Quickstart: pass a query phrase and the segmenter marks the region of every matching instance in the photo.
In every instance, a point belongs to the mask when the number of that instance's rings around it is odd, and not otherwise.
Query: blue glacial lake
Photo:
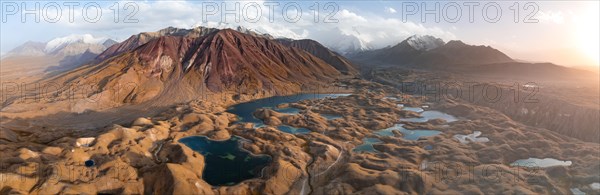
[[[375,153],[379,152],[373,147],[373,144],[382,143],[382,141],[376,138],[365,138],[361,141],[363,141],[363,144],[357,146],[352,150],[355,152],[366,152]]]
[[[244,180],[259,177],[263,168],[267,166],[272,160],[270,156],[266,155],[254,155],[240,147],[240,142],[242,138],[233,135],[229,140],[221,141],[215,141],[203,136],[192,136],[180,139],[179,142],[184,144],[193,150],[203,155],[205,160],[205,167],[202,174],[205,181],[211,185],[216,186],[227,186],[234,185]]]
[[[253,116],[253,114],[257,109],[264,108],[269,108],[275,110],[279,112],[291,114],[297,114],[301,110],[294,108],[276,108],[277,105],[285,103],[291,103],[309,99],[335,98],[343,96],[347,96],[351,94],[295,94],[297,95],[281,96],[277,96],[260,99],[238,104],[234,105],[227,109],[227,112],[234,114],[238,116],[239,120],[238,122],[243,122],[254,123],[254,128],[265,126],[263,121]],[[303,129],[296,131],[291,131],[289,126],[283,126],[283,129],[278,129],[286,133],[295,132],[306,133]]]
[[[440,134],[441,132],[442,131],[432,130],[410,130],[403,128],[404,124],[395,124],[395,125],[389,128],[384,129],[374,132],[377,134],[383,136],[394,136],[393,132],[391,131],[396,130],[402,133],[404,139],[411,140],[417,140],[422,137],[434,136]]]

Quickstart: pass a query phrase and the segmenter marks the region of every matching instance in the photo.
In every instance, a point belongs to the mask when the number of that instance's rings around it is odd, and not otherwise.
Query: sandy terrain
[[[50,133],[40,129],[24,132],[2,127],[0,141],[1,193],[34,194],[76,193],[177,194],[342,194],[354,193],[363,194],[480,194],[492,192],[518,194],[548,193],[553,194],[568,194],[570,188],[577,188],[588,193],[600,193],[589,186],[592,182],[599,182],[600,160],[598,155],[600,148],[597,143],[586,142],[546,129],[523,124],[496,110],[459,99],[431,103],[426,99],[404,94],[392,87],[361,80],[346,80],[345,84],[355,89],[354,95],[332,99],[306,100],[281,106],[290,106],[301,110],[298,115],[283,114],[271,109],[259,109],[253,114],[269,126],[254,129],[250,123],[236,123],[236,116],[225,111],[228,106],[245,100],[234,100],[230,102],[194,101],[165,108],[163,112],[145,116],[131,121],[86,131],[69,130],[56,128]],[[270,155],[274,160],[263,171],[263,176],[231,186],[211,186],[202,180],[203,156],[177,141],[189,135],[204,135],[219,141],[237,135],[250,141],[243,143],[243,148],[253,153]],[[408,106],[428,105],[425,110],[439,110],[458,117],[458,121],[431,120],[423,123],[403,122],[407,129],[439,129],[441,134],[412,141],[401,138],[401,133],[395,132],[396,136],[381,136],[374,133],[378,130],[391,127],[403,118],[419,117],[419,113],[400,109],[397,104]],[[531,158],[553,158],[572,161],[569,167],[527,168],[510,166],[515,160]],[[373,146],[378,153],[359,153],[351,150],[367,137],[379,138],[382,142]],[[489,142],[464,144],[453,138],[457,134],[466,135],[480,130],[482,137],[487,137]],[[308,134],[287,134],[273,127],[279,124],[309,128],[312,132]],[[328,120],[319,114],[336,114],[344,118]],[[94,166],[86,168],[85,163],[89,159],[96,161]],[[60,135],[58,139],[44,139],[51,134]]]

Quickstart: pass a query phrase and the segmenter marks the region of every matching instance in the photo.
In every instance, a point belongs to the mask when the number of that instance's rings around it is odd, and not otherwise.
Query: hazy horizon
[[[57,37],[62,37],[74,34],[90,34],[122,41],[135,34],[142,32],[150,32],[170,26],[182,28],[191,28],[196,26],[223,27],[242,26],[275,36],[297,39],[307,38],[316,40],[331,48],[339,46],[339,39],[353,41],[367,48],[376,49],[396,44],[414,34],[431,35],[441,38],[445,41],[458,40],[474,45],[489,45],[505,53],[515,59],[533,62],[548,62],[565,66],[599,66],[598,32],[599,26],[599,1],[589,1],[565,2],[560,1],[544,2],[490,2],[497,4],[501,10],[500,18],[494,21],[494,6],[488,6],[489,2],[410,2],[382,1],[378,2],[358,1],[340,3],[335,1],[330,5],[320,5],[320,22],[314,22],[312,4],[302,2],[296,3],[302,11],[302,17],[292,21],[283,19],[283,8],[291,2],[240,1],[216,2],[217,7],[235,7],[235,3],[239,3],[240,18],[237,22],[234,15],[222,15],[218,12],[210,14],[198,10],[207,9],[206,5],[193,1],[145,1],[133,2],[138,9],[131,23],[115,22],[112,11],[114,5],[108,2],[98,2],[102,9],[102,16],[98,21],[90,22],[81,17],[82,13],[74,11],[73,23],[63,14],[60,20],[55,23],[47,22],[48,14],[39,16],[40,22],[34,22],[36,16],[26,14],[24,18],[16,14],[10,15],[10,5],[3,4],[1,53],[3,54],[28,41],[45,42]],[[260,5],[262,14],[244,7],[253,3]],[[127,2],[122,0],[120,15],[125,15],[130,10],[124,9]],[[269,3],[279,3],[273,9],[273,18],[270,20]],[[258,16],[260,21],[247,21],[246,15]],[[427,14],[426,9],[433,9],[438,5],[437,14]],[[18,6],[35,7],[32,1]],[[294,15],[294,9],[286,9],[285,14]],[[469,3],[473,3],[473,13],[469,14]],[[51,5],[46,12],[57,13]],[[458,6],[462,14],[456,15],[455,9]],[[419,8],[417,12],[411,12],[415,5]],[[79,8],[87,4],[79,2]],[[43,7],[47,5],[43,2],[38,6]],[[118,20],[125,20],[124,16],[120,16]],[[487,7],[487,16],[484,11],[483,7]],[[514,11],[516,7],[520,8],[518,12]],[[67,12],[62,6],[62,13]],[[331,22],[323,22],[329,18]]]

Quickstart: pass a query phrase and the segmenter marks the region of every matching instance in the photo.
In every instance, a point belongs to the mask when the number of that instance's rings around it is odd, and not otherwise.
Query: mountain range
[[[393,46],[374,50],[359,52],[348,55],[348,59],[360,66],[362,70],[368,70],[380,67],[394,67],[408,69],[418,69],[432,71],[443,71],[452,72],[460,74],[469,74],[477,76],[491,76],[503,78],[524,79],[542,79],[549,80],[570,79],[586,77],[592,78],[595,77],[595,73],[578,69],[566,67],[549,63],[539,63],[525,62],[521,60],[515,60],[502,52],[490,46],[476,45],[470,45],[458,40],[453,40],[446,42],[438,38],[427,35],[414,35],[399,43]]]
[[[105,38],[99,38],[88,34],[82,35],[71,35],[64,37],[55,38],[47,42],[27,42],[6,53],[2,58],[2,74],[5,78],[14,79],[21,77],[29,77],[37,75],[44,75],[40,73],[58,73],[70,70],[91,61],[99,54],[117,42],[111,39]]]
[[[244,31],[199,27],[191,29],[182,29],[170,27],[154,32],[147,32],[134,35],[122,42],[111,46],[95,58],[93,63],[53,78],[53,81],[62,83],[66,86],[76,83],[100,83],[97,90],[88,95],[97,95],[117,103],[154,101],[159,102],[172,102],[185,101],[208,93],[239,92],[249,95],[265,94],[287,94],[297,92],[306,87],[329,84],[341,77],[352,77],[358,75],[356,67],[343,57],[329,50],[317,42],[310,40],[291,41],[274,39],[270,36]],[[125,95],[117,97],[109,91],[125,83],[134,84],[136,87],[118,92]]]
[[[97,38],[90,35],[75,35],[55,39],[45,43],[29,42],[11,51],[3,61],[20,56],[51,56],[62,63],[58,67],[66,72],[48,79],[51,81],[61,83],[65,86],[84,83],[99,84],[96,90],[86,95],[91,96],[105,93],[103,97],[117,104],[129,102],[143,102],[151,100],[184,101],[208,93],[239,91],[252,95],[266,96],[278,93],[285,94],[297,92],[303,88],[323,84],[329,84],[342,77],[355,77],[359,75],[359,70],[368,70],[374,67],[386,67],[393,66],[403,68],[461,72],[482,75],[520,75],[525,77],[539,75],[550,77],[583,74],[585,72],[547,63],[527,63],[514,60],[500,51],[489,46],[468,45],[458,40],[446,42],[430,35],[414,35],[393,46],[374,50],[359,49],[342,55],[316,41],[308,39],[296,40],[284,38],[277,38],[241,27],[234,29],[219,29],[199,26],[191,29],[186,29],[170,27],[153,32],[144,32],[133,35],[119,43],[109,39]],[[127,89],[119,88],[118,92],[121,96],[110,95],[108,91],[124,83],[134,84],[135,88]],[[179,94],[174,98],[173,93]]]
[[[68,35],[70,36],[56,38],[44,43],[40,42],[27,42],[22,45],[15,48],[2,57],[6,58],[12,57],[51,56],[68,57],[83,56],[87,54],[99,54],[117,42],[111,39],[105,38],[98,38],[88,34],[82,35]]]
[[[445,68],[449,66],[453,66],[496,63],[515,62],[509,56],[489,46],[477,46],[469,45],[457,40],[450,41],[446,43],[441,39],[426,35],[422,36],[414,35],[399,43],[391,47],[357,53],[350,56],[351,59],[363,62],[399,65],[400,66],[418,68]]]

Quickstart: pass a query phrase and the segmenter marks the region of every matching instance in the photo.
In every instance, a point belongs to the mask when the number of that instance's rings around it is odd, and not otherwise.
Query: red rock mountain
[[[106,94],[103,98],[112,98],[116,102],[141,102],[156,98],[169,101],[190,99],[211,92],[237,91],[248,94],[265,93],[273,94],[289,93],[300,90],[304,86],[322,85],[331,83],[343,75],[336,67],[300,48],[287,46],[274,40],[229,29],[221,30],[212,29],[206,31],[206,35],[190,36],[178,36],[166,35],[153,38],[146,36],[135,36],[120,44],[114,46],[104,52],[104,61],[81,68],[59,77],[68,84],[77,83],[99,83],[98,89],[88,96]],[[119,97],[107,91],[125,83],[132,86],[128,89],[119,88],[119,94],[126,94]],[[356,70],[343,70],[351,74],[356,74]],[[133,49],[138,44],[142,44]]]
[[[187,37],[196,38],[207,35],[214,32],[219,31],[219,29],[199,26],[191,29],[186,29],[171,27],[165,28],[155,32],[145,32],[132,36],[126,40],[107,49],[96,58],[96,62],[100,62],[109,58],[125,52],[131,51],[138,47],[151,41],[162,36],[182,36]],[[273,38],[270,35],[266,34],[259,34],[241,27],[238,27],[237,31],[255,36],[271,39]]]
[[[100,62],[109,58],[125,52],[131,51],[142,45],[147,43],[150,41],[160,37],[169,35],[172,36],[187,36],[195,38],[206,35],[213,32],[217,31],[218,29],[211,28],[199,27],[191,29],[183,29],[171,27],[167,27],[169,28],[162,29],[156,32],[145,32],[132,36],[126,40],[118,44],[113,45],[97,56],[95,61]]]

